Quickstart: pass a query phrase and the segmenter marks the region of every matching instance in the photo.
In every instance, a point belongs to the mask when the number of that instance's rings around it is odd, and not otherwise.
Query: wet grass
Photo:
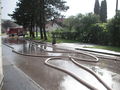
[[[109,50],[113,51],[120,52],[120,47],[108,46],[101,46],[97,45],[99,46],[87,47],[84,48],[91,48],[102,49]]]

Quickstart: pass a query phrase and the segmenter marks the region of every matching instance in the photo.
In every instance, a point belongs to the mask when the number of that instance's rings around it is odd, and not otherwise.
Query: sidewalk
[[[95,45],[90,44],[86,44],[72,43],[59,43],[61,44],[56,44],[57,46],[69,49],[74,50],[79,50],[92,52],[97,53],[105,54],[117,56],[120,56],[120,52],[118,52],[107,50],[102,49],[88,48],[83,48],[86,47],[91,47]]]
[[[3,90],[45,90],[41,87],[28,76],[22,71],[17,67],[16,68],[15,64],[13,64],[5,59],[3,59],[3,64],[4,78],[4,83],[2,89]]]

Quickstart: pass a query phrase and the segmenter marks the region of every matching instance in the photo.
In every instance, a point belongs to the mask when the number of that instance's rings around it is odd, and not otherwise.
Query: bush
[[[98,23],[93,25],[92,25],[89,31],[89,42],[93,43],[98,44],[106,45],[109,44],[109,37],[110,39],[108,31],[106,27],[107,24],[105,23]]]
[[[100,17],[91,13],[88,14],[84,15],[80,14],[77,16],[72,17],[68,18],[64,24],[66,24],[66,28],[65,28],[61,30],[57,30],[54,32],[57,38],[58,37],[62,39],[72,40],[76,40],[85,43],[91,43],[105,45],[109,45],[120,46],[120,12],[117,17],[112,19],[107,22],[109,23],[100,23],[99,18]]]
[[[109,22],[107,27],[111,36],[110,39],[111,37],[111,44],[115,46],[120,46],[120,15],[118,18],[114,18],[110,21]]]

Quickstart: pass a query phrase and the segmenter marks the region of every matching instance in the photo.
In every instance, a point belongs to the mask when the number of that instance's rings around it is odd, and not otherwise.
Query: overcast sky
[[[94,6],[95,0],[64,0],[68,2],[67,3],[66,5],[67,5],[71,8],[66,12],[62,14],[66,15],[68,18],[68,16],[75,15],[79,13],[85,14],[86,13],[93,12],[94,8]],[[16,6],[16,2],[19,0],[2,0],[2,8],[3,6],[2,13],[2,18],[5,19],[10,19],[10,17],[8,16],[8,12],[9,14],[13,12]],[[115,14],[115,8],[116,10],[115,4],[116,6],[116,0],[107,0],[108,14],[108,18],[112,18]],[[119,2],[119,10],[120,8],[120,1],[118,0]],[[103,0],[99,0],[101,4],[101,2]]]

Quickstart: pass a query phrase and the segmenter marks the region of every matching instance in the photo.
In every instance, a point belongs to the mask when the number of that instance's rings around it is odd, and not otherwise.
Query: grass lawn
[[[91,48],[102,49],[109,50],[113,51],[120,52],[120,47],[108,46],[95,46],[91,47],[84,47],[87,48]]]

